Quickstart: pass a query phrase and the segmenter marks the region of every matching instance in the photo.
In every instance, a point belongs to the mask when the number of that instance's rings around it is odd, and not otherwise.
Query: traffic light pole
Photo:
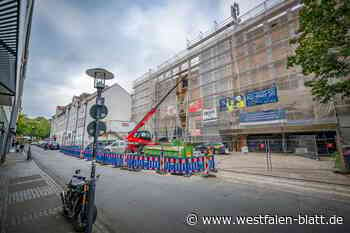
[[[91,173],[89,189],[88,206],[88,225],[86,233],[92,233],[92,229],[93,221],[95,197],[96,181],[96,173],[95,175],[96,166],[95,162],[97,150],[97,144],[99,133],[99,126],[98,122],[99,122],[98,117],[95,121],[95,131],[93,143],[92,159],[91,166]],[[98,106],[101,102],[101,97],[102,89],[104,88],[97,88],[97,92],[96,103]],[[100,108],[96,108],[96,116],[100,116]]]

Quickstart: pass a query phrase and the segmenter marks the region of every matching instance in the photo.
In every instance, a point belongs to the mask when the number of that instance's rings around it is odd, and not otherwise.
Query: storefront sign
[[[215,121],[217,118],[217,113],[216,108],[212,108],[214,109],[204,109],[203,112],[203,121]]]
[[[240,124],[247,124],[245,125],[252,124],[259,124],[276,123],[280,123],[284,121],[285,119],[285,111],[286,110],[283,109],[279,110],[269,110],[257,112],[241,112],[240,115]]]
[[[271,103],[278,102],[277,88],[274,84],[271,88],[265,89],[263,90],[250,92],[246,94],[245,98],[247,107],[258,105]]]

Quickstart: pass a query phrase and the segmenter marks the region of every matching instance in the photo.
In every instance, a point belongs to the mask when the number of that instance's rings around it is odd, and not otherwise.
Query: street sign
[[[94,120],[93,122],[89,123],[88,128],[87,126],[87,131],[89,135],[93,137],[95,135],[96,123]],[[106,126],[105,122],[98,121],[99,131],[98,137],[99,136],[101,136],[106,133]]]
[[[107,116],[108,112],[108,110],[106,106],[104,105],[100,105],[94,104],[90,109],[90,116],[94,119],[98,120],[103,119]],[[97,111],[99,108],[99,116],[97,115]]]

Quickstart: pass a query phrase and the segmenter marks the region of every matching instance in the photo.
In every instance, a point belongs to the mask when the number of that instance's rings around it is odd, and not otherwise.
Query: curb
[[[314,180],[310,179],[296,178],[281,176],[269,174],[265,174],[250,172],[239,171],[227,169],[218,169],[220,172],[220,170],[222,171],[234,173],[245,174],[258,176],[262,176],[276,178],[289,180],[296,181],[306,182],[323,184],[332,185],[337,185],[341,186],[348,187],[350,188],[350,184],[337,183],[333,183],[325,181]]]
[[[311,196],[323,199],[340,201],[346,203],[350,203],[350,190],[346,185],[346,187],[334,185],[314,183],[310,182],[304,182],[299,180],[285,179],[265,176],[267,179],[258,179],[263,176],[257,176],[249,174],[244,174],[236,173],[237,176],[232,176],[232,174],[236,172],[230,172],[222,171],[220,176],[218,178],[225,182],[240,183],[238,184],[258,186],[264,188],[268,187],[270,189],[291,193],[304,195]]]
[[[43,165],[33,156],[32,157],[32,161],[35,166],[44,173],[51,182],[54,186],[55,185],[58,190],[62,191],[64,188],[65,184],[60,177],[56,175],[51,172],[49,172],[47,168]],[[115,233],[115,231],[114,231],[108,227],[106,223],[102,222],[100,218],[98,216],[97,219],[95,223],[94,222],[93,232],[96,233]],[[101,217],[101,212],[102,212],[99,208],[99,214]]]

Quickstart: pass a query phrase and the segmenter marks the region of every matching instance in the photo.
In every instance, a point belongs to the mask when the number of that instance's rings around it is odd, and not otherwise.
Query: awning
[[[16,91],[17,56],[18,48],[19,25],[20,9],[20,0],[4,0],[0,2],[0,96],[4,95],[11,96],[15,95]]]

